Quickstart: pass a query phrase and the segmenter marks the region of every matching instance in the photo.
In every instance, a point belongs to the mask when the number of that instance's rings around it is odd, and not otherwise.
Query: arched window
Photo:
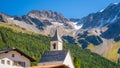
[[[53,49],[56,49],[56,43],[53,44]]]

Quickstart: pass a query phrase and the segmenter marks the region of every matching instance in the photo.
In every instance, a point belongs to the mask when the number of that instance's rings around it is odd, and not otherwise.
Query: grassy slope
[[[15,29],[13,33],[13,30],[6,28],[0,26],[0,49],[3,49],[5,46],[10,47],[15,47],[21,50],[30,56],[36,59],[37,61],[34,63],[32,64],[36,64],[39,60],[41,56],[44,52],[44,51],[49,50],[50,37],[45,36],[41,35],[25,34],[27,33],[18,32],[14,32],[16,31]],[[80,64],[81,68],[115,68],[119,68],[120,66],[118,67],[118,65],[98,55],[89,51],[90,50],[83,49],[82,50],[79,46],[70,44],[68,43],[64,43],[64,48],[68,50],[68,48],[71,52],[73,56],[74,57],[72,58],[77,57],[80,62]]]
[[[18,26],[6,23],[2,22],[0,22],[0,26],[1,26],[12,29],[14,32],[20,32],[30,34],[37,34],[23,29]]]
[[[117,52],[119,47],[120,49],[120,41],[116,42],[113,41],[112,44],[108,45],[112,47],[108,49],[110,50],[106,51],[108,53],[103,55],[103,56],[108,59],[112,61],[117,63],[118,59],[118,55]],[[91,50],[94,50],[98,47],[93,45],[94,44],[90,44],[87,48]]]
[[[117,62],[118,54],[117,53],[118,49],[120,46],[120,42],[113,42],[115,43],[111,44],[113,46],[111,50],[109,51],[108,56],[107,56],[109,60],[111,60],[115,62]]]

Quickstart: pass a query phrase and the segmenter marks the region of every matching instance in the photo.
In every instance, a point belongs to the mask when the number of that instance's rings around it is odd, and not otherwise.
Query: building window
[[[13,55],[12,53],[12,57],[15,57],[14,53]]]
[[[53,49],[56,49],[56,43],[53,44]]]
[[[10,61],[8,60],[7,59],[7,64],[10,65]]]
[[[13,65],[16,66],[20,66],[25,67],[25,62],[17,61],[13,61]]]
[[[1,64],[5,64],[5,60],[1,60]]]

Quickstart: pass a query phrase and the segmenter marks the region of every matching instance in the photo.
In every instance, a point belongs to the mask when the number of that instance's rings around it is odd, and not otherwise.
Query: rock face
[[[120,21],[117,22],[112,24],[108,26],[108,30],[102,33],[101,35],[103,38],[110,39],[114,39],[115,41],[119,41],[120,39]]]
[[[120,39],[120,3],[112,3],[108,6],[107,7],[107,8],[101,10],[95,13],[92,13],[87,16],[80,19],[77,19],[71,18],[70,21],[75,22],[77,22],[77,25],[82,25],[81,29],[78,30],[76,34],[77,37],[78,35],[78,39],[77,39],[79,43],[86,44],[85,46],[87,46],[89,42],[88,41],[86,40],[90,40],[93,42],[90,42],[91,43],[95,45],[96,42],[94,42],[92,41],[94,40],[98,40],[98,38],[101,42],[102,43],[102,38],[109,40],[109,39],[113,39],[115,41],[119,41]],[[92,37],[90,36],[89,38],[89,32],[90,34],[91,35],[92,35]],[[94,37],[93,39],[93,35],[95,37],[96,35],[96,39]],[[101,43],[99,42],[97,42],[97,43]],[[88,37],[87,39],[85,38]],[[81,39],[82,37],[82,41]]]
[[[92,28],[90,29],[94,28],[98,27],[96,28],[101,27],[99,28],[106,26],[119,20],[120,18],[120,3],[112,3],[106,8],[101,10],[96,13],[92,13],[87,16],[80,19],[73,19],[75,18],[71,19],[70,20],[74,22],[78,22],[77,25],[83,24],[82,28],[84,29],[88,29]]]
[[[34,18],[38,19],[42,21],[47,20],[53,22],[57,22],[64,23],[70,21],[61,14],[56,12],[41,10],[43,11],[34,10],[32,11],[27,15],[29,16],[33,18]]]
[[[69,19],[65,18],[62,14],[55,12],[53,12],[49,10],[48,11],[46,10],[47,11],[43,10],[41,11],[35,10],[31,11],[26,15],[22,16],[10,16],[3,13],[0,13],[0,20],[1,22],[5,22],[7,23],[16,25],[27,30],[38,33],[48,35],[52,35],[56,29],[57,28],[61,30],[60,32],[62,33],[63,32],[67,32],[64,34],[71,32],[69,31],[74,30],[73,22],[72,24],[70,20],[69,22]]]

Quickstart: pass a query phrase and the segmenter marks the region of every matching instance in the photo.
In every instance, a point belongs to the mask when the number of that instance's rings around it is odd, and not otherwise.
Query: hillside
[[[27,33],[16,32],[8,28],[2,27],[0,25],[0,49],[12,47],[15,47],[21,50],[30,56],[36,59],[37,60],[35,63],[31,63],[34,65],[37,64],[37,63],[39,60],[41,56],[44,52],[44,51],[49,50],[50,40],[51,38],[46,36],[40,35],[27,34]],[[119,68],[117,64],[110,61],[96,54],[89,51],[90,50],[83,49],[81,48],[76,45],[71,44],[67,43],[64,42],[64,49],[69,49],[71,52],[73,57],[74,58],[72,59],[77,58],[77,61],[74,62],[77,64],[75,65],[80,65],[81,68]],[[78,63],[75,62],[80,62]]]
[[[114,62],[117,62],[118,60],[118,55],[117,51],[118,53],[118,49],[120,46],[120,42],[116,42],[112,40],[108,40],[111,42],[106,41],[108,42],[105,42],[99,46],[95,46],[92,44],[91,44],[86,48],[89,49],[93,52],[98,53],[99,53],[105,57],[106,58]],[[106,44],[108,45],[103,45]],[[101,50],[101,51],[100,52],[100,50]],[[104,53],[103,54],[103,52],[104,52]]]
[[[30,31],[23,29],[25,28],[20,28],[19,26],[6,23],[2,22],[0,22],[0,26],[12,29],[14,32],[20,32],[30,34],[36,34],[38,33],[34,33]]]

